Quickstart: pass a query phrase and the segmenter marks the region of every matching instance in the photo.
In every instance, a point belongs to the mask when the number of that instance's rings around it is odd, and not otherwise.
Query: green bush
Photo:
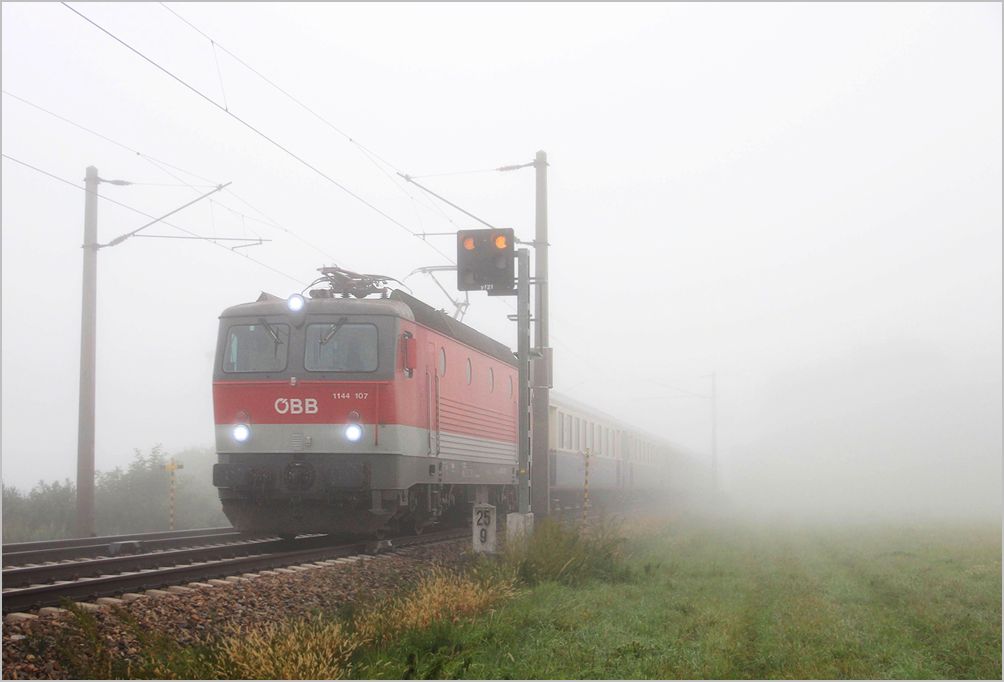
[[[75,524],[76,497],[74,484],[67,480],[61,482],[40,482],[28,492],[23,492],[14,486],[2,485],[3,525],[3,542],[17,542],[67,537],[71,535]]]
[[[157,446],[145,454],[137,449],[131,463],[125,468],[119,467],[107,472],[97,472],[95,483],[96,531],[99,536],[165,530],[169,528],[169,474],[163,467],[171,457]],[[73,483],[68,480],[62,482],[40,482],[28,492],[3,484],[3,542],[19,542],[70,537],[75,534],[76,489]],[[184,450],[173,457],[185,467],[177,471],[175,498],[175,528],[186,528],[225,526],[229,523],[223,514],[216,489],[212,485],[212,465],[217,460],[212,448]]]
[[[508,543],[503,553],[502,563],[523,582],[529,585],[550,581],[566,584],[578,584],[589,579],[610,580],[622,580],[630,576],[630,570],[624,561],[624,546],[626,541],[618,524],[606,521],[587,526],[565,523],[551,519],[546,519],[537,524],[532,535]]]

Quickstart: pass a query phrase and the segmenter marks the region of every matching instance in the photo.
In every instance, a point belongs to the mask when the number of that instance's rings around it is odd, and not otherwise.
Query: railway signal
[[[485,290],[497,295],[514,295],[515,266],[514,229],[479,229],[457,231],[457,257],[458,289],[462,291],[472,291]]]

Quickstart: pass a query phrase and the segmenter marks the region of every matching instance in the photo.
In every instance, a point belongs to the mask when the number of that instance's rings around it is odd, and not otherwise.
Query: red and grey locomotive
[[[300,533],[369,532],[396,527],[418,531],[463,506],[475,492],[504,507],[510,501],[516,474],[517,369],[510,349],[402,292],[379,286],[387,281],[323,267],[323,287],[285,299],[263,293],[257,301],[227,308],[221,316],[213,386],[218,461],[212,474],[226,515],[237,528],[290,536]]]

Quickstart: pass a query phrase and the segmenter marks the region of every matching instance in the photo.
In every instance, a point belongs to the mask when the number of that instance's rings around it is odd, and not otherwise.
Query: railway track
[[[289,541],[269,539],[248,541],[236,546],[213,546],[145,553],[124,557],[86,558],[76,561],[38,566],[3,568],[2,608],[4,613],[58,605],[66,600],[79,601],[120,595],[124,593],[229,577],[246,573],[372,553],[383,547],[395,548],[440,542],[469,536],[470,530],[465,528],[426,533],[420,536],[403,536],[379,542],[368,541],[339,544],[328,536],[310,536]]]
[[[246,534],[229,527],[194,529],[133,534],[5,544],[2,548],[2,567],[20,566],[88,557],[113,556],[124,554],[132,554],[205,544],[248,540],[267,536]]]

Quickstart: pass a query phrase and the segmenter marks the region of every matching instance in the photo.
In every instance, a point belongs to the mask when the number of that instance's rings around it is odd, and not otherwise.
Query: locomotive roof
[[[390,300],[402,302],[410,308],[416,322],[440,332],[512,366],[517,366],[516,359],[511,349],[505,345],[465,324],[456,320],[402,291],[396,289],[391,293]]]
[[[306,298],[305,313],[318,313],[373,315],[390,315],[421,324],[510,365],[516,366],[516,360],[512,351],[505,345],[417,299],[400,290],[393,290],[388,298],[375,299],[335,298]],[[255,315],[285,315],[289,313],[285,299],[263,291],[257,301],[231,306],[223,311],[221,318]]]
[[[385,299],[324,298],[306,298],[304,312],[318,314],[332,313],[341,314],[379,315],[391,315],[414,321],[414,317],[408,306],[396,301]],[[263,291],[256,301],[232,306],[224,310],[220,317],[233,317],[251,315],[289,315],[287,300]]]

